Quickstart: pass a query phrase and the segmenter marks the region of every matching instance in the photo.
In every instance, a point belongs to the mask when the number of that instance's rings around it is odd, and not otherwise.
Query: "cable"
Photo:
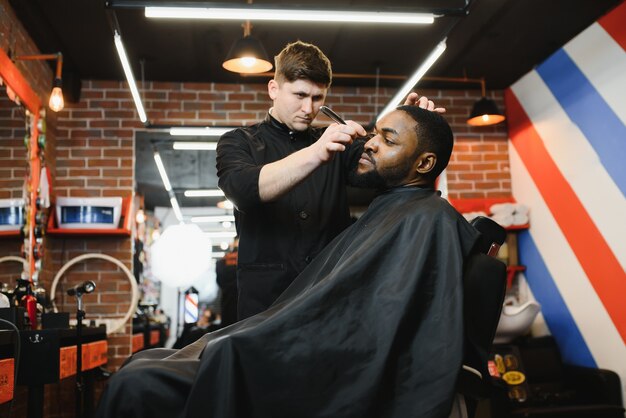
[[[13,396],[10,403],[9,408],[8,418],[11,417],[14,404],[15,396],[15,392],[17,388],[18,373],[20,360],[21,340],[20,334],[18,328],[11,322],[4,319],[0,319],[0,324],[5,323],[12,327],[15,332],[14,355],[14,377]]]
[[[111,334],[116,332],[124,327],[126,323],[132,316],[137,306],[139,299],[139,292],[135,278],[126,266],[118,260],[106,254],[88,253],[76,257],[64,264],[52,280],[51,289],[50,293],[51,297],[50,301],[56,312],[55,297],[56,289],[59,279],[66,271],[69,268],[75,264],[84,260],[91,259],[100,259],[111,262],[119,267],[126,275],[130,283],[132,295],[131,303],[127,312],[123,319],[119,321],[115,326],[111,326],[111,330],[107,329],[107,334]]]

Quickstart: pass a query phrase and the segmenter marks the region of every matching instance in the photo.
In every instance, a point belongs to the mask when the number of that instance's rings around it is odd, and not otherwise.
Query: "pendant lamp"
[[[497,124],[505,120],[505,116],[498,108],[496,103],[491,99],[486,98],[486,92],[484,79],[481,79],[482,94],[482,98],[475,103],[466,124],[473,126],[488,126]]]
[[[222,65],[226,70],[238,73],[248,74],[263,73],[271,70],[273,67],[263,46],[259,40],[251,35],[251,25],[248,20],[243,26],[244,30],[244,36],[236,41],[231,48],[225,60]]]

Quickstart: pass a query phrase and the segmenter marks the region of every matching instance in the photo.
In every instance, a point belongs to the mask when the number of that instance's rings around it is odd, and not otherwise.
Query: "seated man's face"
[[[374,130],[374,136],[367,141],[357,167],[356,176],[353,181],[357,186],[376,188],[387,188],[406,184],[418,174],[413,168],[416,162],[417,136],[415,129],[415,120],[405,112],[400,110],[396,110],[391,112],[378,121]]]

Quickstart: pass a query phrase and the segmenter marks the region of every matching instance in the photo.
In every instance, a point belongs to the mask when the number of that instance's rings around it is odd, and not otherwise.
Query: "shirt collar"
[[[287,125],[279,121],[271,115],[271,107],[264,121],[269,124],[273,127],[288,135],[292,141],[304,139],[308,140],[310,137],[309,132],[310,134],[310,128],[305,131],[294,131],[290,129]]]

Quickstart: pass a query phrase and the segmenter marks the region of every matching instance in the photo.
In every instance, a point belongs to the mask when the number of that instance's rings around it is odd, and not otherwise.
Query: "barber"
[[[363,149],[363,142],[353,140],[366,135],[365,129],[356,122],[348,121],[344,124],[332,124],[327,128],[317,128],[310,126],[324,102],[332,80],[331,63],[319,48],[314,45],[298,41],[288,44],[275,58],[275,76],[268,84],[268,92],[273,104],[265,120],[252,126],[239,128],[225,134],[220,138],[217,148],[217,170],[219,186],[234,204],[237,230],[240,237],[237,274],[238,297],[238,320],[244,319],[267,309],[317,254],[336,236],[351,223],[346,189],[349,173],[355,169]],[[440,112],[446,109],[435,108],[432,101],[411,92],[405,103]]]

